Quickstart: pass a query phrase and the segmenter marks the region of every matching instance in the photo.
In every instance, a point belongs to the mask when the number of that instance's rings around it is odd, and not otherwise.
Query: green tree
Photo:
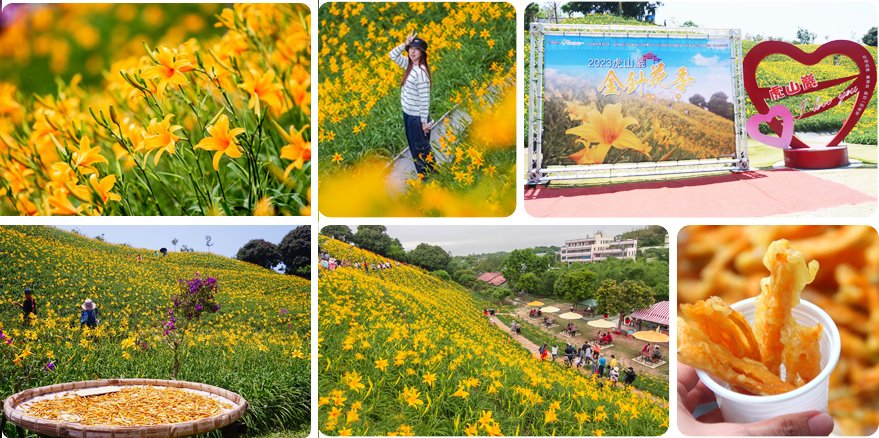
[[[526,31],[530,30],[530,23],[535,22],[538,14],[540,10],[538,3],[532,2],[526,7],[525,12],[524,26]]]
[[[797,38],[794,43],[802,45],[805,44],[812,44],[815,40],[818,34],[814,33],[811,33],[806,29],[798,27]]]
[[[620,329],[624,316],[638,310],[645,309],[654,304],[653,290],[642,282],[638,281],[626,280],[621,283],[611,279],[605,279],[596,293],[595,297],[598,302],[598,310],[606,314],[614,314],[619,313],[618,329]]]
[[[554,287],[556,282],[561,275],[561,270],[556,269],[554,270],[549,270],[542,275],[540,279],[540,284],[536,292],[541,296],[550,296],[554,294]]]
[[[868,46],[877,47],[877,27],[873,26],[863,37],[862,40],[863,44]]]
[[[292,230],[288,233],[277,247],[277,251],[281,262],[285,265],[285,274],[298,276],[304,278],[310,278],[311,274],[311,232],[310,225],[304,225]]]
[[[492,297],[497,300],[502,307],[504,304],[504,299],[511,295],[511,291],[509,289],[502,287],[496,287],[492,292]]]
[[[387,252],[387,257],[397,261],[409,263],[408,257],[405,251],[402,246],[401,242],[395,237],[391,242]]]
[[[704,97],[699,94],[695,94],[689,98],[689,102],[694,105],[704,108],[707,108],[707,103],[704,98]],[[622,237],[627,238],[625,233]],[[639,245],[641,242],[639,238],[639,240]]]
[[[689,20],[682,24],[682,27],[699,27],[697,24],[690,20]]]
[[[554,292],[556,296],[564,300],[575,303],[584,299],[591,298],[594,294],[597,277],[595,273],[584,269],[572,271],[558,277],[554,286]]]
[[[538,289],[539,283],[539,278],[535,273],[529,272],[520,276],[516,284],[516,289],[530,293],[534,292]]]
[[[444,281],[451,282],[452,280],[451,276],[446,271],[442,270],[437,270],[430,273],[433,276]]]
[[[718,116],[726,118],[730,120],[734,120],[734,105],[726,100],[729,98],[726,94],[721,91],[712,95],[707,105],[707,109]]]
[[[530,272],[539,276],[549,268],[542,259],[534,255],[531,249],[518,249],[511,252],[503,262],[501,268],[501,272],[506,280],[512,285],[517,284],[520,276],[526,273]]]
[[[268,269],[272,269],[280,263],[280,257],[277,250],[277,246],[262,239],[253,239],[238,250],[236,257],[238,260],[248,262]]]
[[[329,225],[321,228],[320,235],[321,235],[333,238],[341,241],[348,242],[352,242],[354,235],[349,227],[342,225]]]
[[[497,272],[502,269],[502,265],[507,255],[506,253],[497,253],[493,254],[489,254],[480,260],[478,262],[474,270],[481,273],[486,272]]]
[[[449,263],[451,256],[444,250],[441,247],[424,243],[420,243],[418,246],[407,254],[410,263],[417,265],[429,271],[445,270]]]
[[[645,19],[647,15],[654,15],[657,8],[664,4],[661,2],[588,2],[572,1],[562,6],[561,11],[568,14],[579,12],[588,15],[592,13],[599,14],[609,14],[630,17],[640,20]]]
[[[453,280],[463,286],[468,288],[472,288],[477,281],[477,277],[476,273],[471,270],[467,269],[462,269],[454,272],[452,275]]]
[[[379,225],[359,225],[352,241],[362,249],[384,256],[386,256],[391,246],[392,240],[386,233],[386,227]]]

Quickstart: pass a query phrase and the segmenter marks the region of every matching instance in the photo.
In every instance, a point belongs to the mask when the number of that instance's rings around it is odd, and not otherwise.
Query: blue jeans
[[[427,156],[431,153],[430,140],[430,134],[424,132],[420,118],[416,116],[409,115],[403,112],[405,131],[408,145],[418,174],[427,175],[428,172],[434,172],[434,161],[427,161]]]

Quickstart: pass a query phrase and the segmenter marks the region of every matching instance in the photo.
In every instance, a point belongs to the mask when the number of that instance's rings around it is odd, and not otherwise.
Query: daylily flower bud
[[[114,108],[113,105],[110,105],[109,109],[111,121],[115,124],[119,124],[117,116]]]
[[[156,58],[152,51],[144,39],[143,41],[143,45],[148,55],[154,63],[159,64],[159,63]]]

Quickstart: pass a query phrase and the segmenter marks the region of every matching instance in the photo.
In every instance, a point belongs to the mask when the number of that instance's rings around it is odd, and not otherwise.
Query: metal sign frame
[[[529,74],[527,79],[529,86],[529,95],[527,131],[527,185],[545,184],[553,180],[565,180],[678,174],[720,171],[740,172],[749,170],[747,145],[745,100],[747,96],[744,87],[741,29],[717,29],[568,24],[531,23]],[[736,153],[734,158],[721,158],[686,160],[670,162],[650,162],[611,164],[544,166],[542,162],[544,95],[544,39],[546,35],[607,37],[690,39],[728,39],[731,44],[730,58],[733,95]]]

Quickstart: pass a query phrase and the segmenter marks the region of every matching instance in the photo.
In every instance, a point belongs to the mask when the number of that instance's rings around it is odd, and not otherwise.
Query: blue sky
[[[134,247],[155,250],[165,247],[170,251],[174,250],[171,240],[175,238],[179,239],[177,250],[181,248],[184,244],[198,251],[207,252],[205,235],[211,235],[211,244],[210,252],[232,258],[236,256],[238,250],[251,239],[262,239],[275,244],[279,244],[286,234],[298,226],[201,226],[120,226],[116,225],[82,226],[63,225],[58,227],[67,231],[77,228],[87,236],[92,237],[103,234],[105,239],[109,242],[118,244],[129,243]]]

